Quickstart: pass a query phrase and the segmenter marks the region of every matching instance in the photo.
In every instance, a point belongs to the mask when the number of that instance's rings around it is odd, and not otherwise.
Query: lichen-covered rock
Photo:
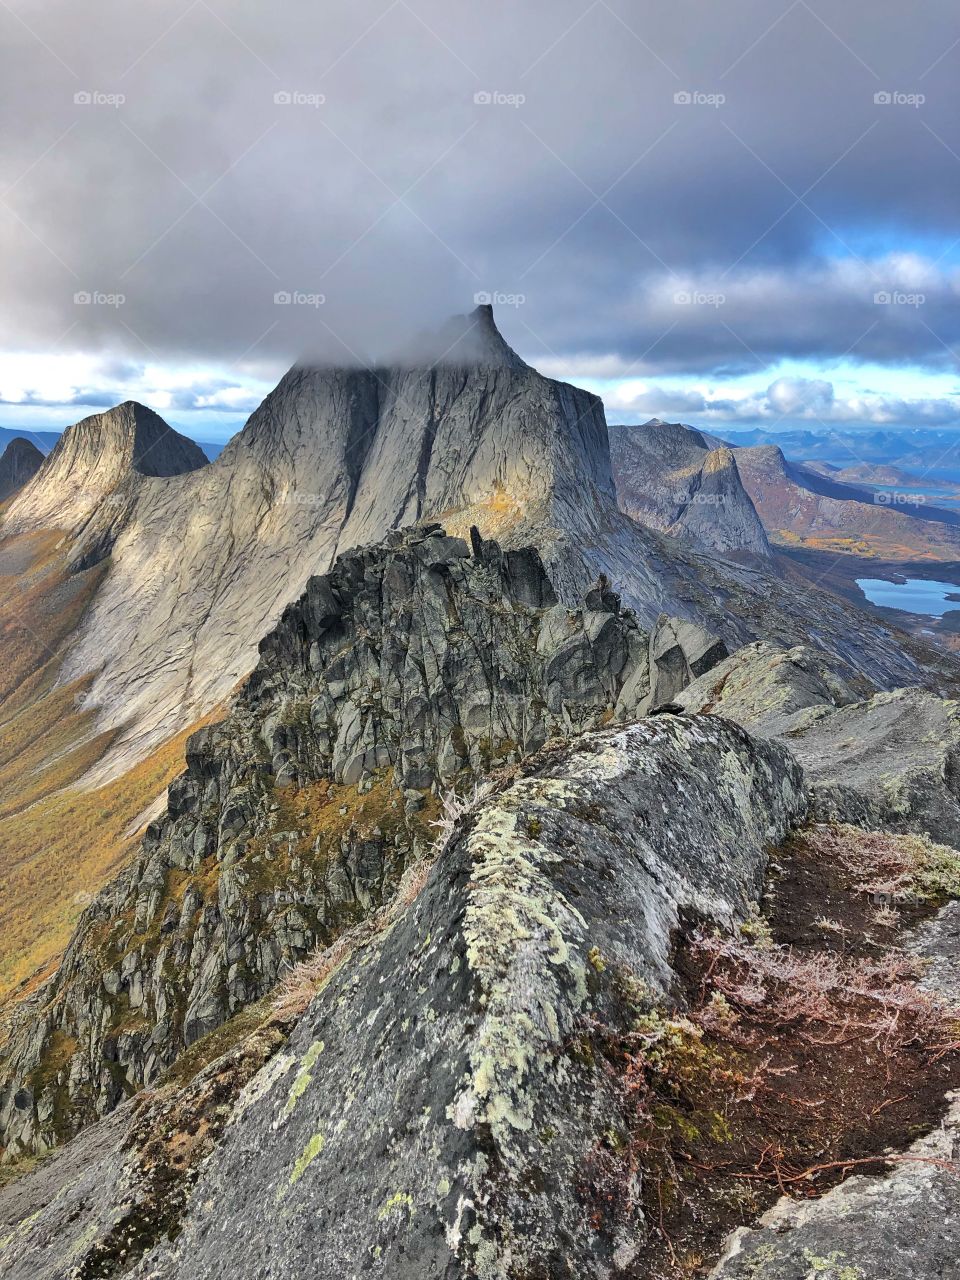
[[[0,1192],[0,1276],[5,1280],[91,1280],[123,1274],[157,1241],[175,1233],[202,1162],[214,1148],[229,1118],[243,1106],[244,1090],[284,1045],[289,1027],[279,1019],[267,1019],[185,1084],[170,1083],[152,1093],[141,1094],[89,1129],[38,1168]]]
[[[823,656],[801,645],[784,652],[765,642],[745,646],[676,695],[675,701],[689,711],[727,716],[754,733],[781,739],[791,749],[804,769],[813,815],[817,820],[849,822],[872,829],[925,833],[937,842],[960,848],[960,703],[917,688],[878,694],[862,702]]]
[[[787,732],[803,720],[798,714],[812,707],[821,708],[844,705],[857,701],[856,694],[821,654],[802,644],[785,650],[763,640],[741,648],[674,695],[674,700],[690,712],[715,714],[733,719],[751,732],[764,736],[774,736]]]
[[[744,917],[761,888],[767,843],[779,840],[804,811],[800,772],[786,751],[716,719],[667,717],[585,736],[570,748],[547,749],[521,769],[515,781],[472,811],[448,841],[417,900],[383,933],[357,950],[329,977],[294,1033],[286,1072],[271,1070],[267,1087],[231,1124],[200,1179],[176,1242],[147,1256],[135,1272],[139,1280],[299,1275],[388,1277],[392,1280],[566,1276],[590,1280],[627,1267],[647,1236],[641,1210],[609,1226],[591,1210],[588,1171],[597,1146],[623,1123],[623,1100],[585,1046],[597,1024],[622,1029],[632,1016],[622,994],[627,977],[656,995],[672,987],[671,934],[687,911],[731,924]]]
[[[917,689],[902,689],[838,709],[826,707],[812,710],[783,737],[804,767],[814,817],[821,821],[845,821],[872,828],[925,833],[937,842],[960,848],[960,704]]]
[[[470,548],[433,525],[391,535],[382,545],[343,556],[330,574],[315,579],[260,645],[260,662],[224,722],[195,733],[188,745],[186,771],[170,786],[166,813],[148,828],[135,862],[85,912],[57,975],[15,1014],[0,1074],[0,1129],[7,1159],[49,1148],[157,1077],[184,1048],[272,989],[282,970],[385,901],[417,846],[433,840],[425,798],[434,790],[511,763],[553,738],[636,717],[648,694],[648,638],[606,585],[597,584],[578,611],[560,605],[535,550],[506,551],[474,534]],[[320,779],[335,790],[317,795]]]

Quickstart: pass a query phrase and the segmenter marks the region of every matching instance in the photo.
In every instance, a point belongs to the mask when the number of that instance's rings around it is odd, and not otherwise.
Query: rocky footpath
[[[740,1228],[732,1234],[710,1280],[896,1280],[950,1280],[960,1272],[960,1095],[948,1095],[941,1123],[895,1156],[885,1173],[854,1174],[819,1198],[805,1201],[783,1196],[752,1228]],[[928,966],[922,985],[933,994],[949,1001],[955,1008],[960,992],[960,903],[952,901],[905,939],[907,949],[925,960]]]
[[[631,1211],[609,1217],[591,1202],[597,1161],[624,1124],[625,1096],[590,1047],[602,1032],[632,1027],[639,1006],[673,991],[672,937],[681,920],[692,915],[730,926],[747,916],[761,889],[768,846],[781,840],[805,812],[800,772],[787,752],[717,720],[664,716],[547,747],[503,777],[498,790],[466,813],[442,847],[422,889],[411,904],[339,957],[285,1047],[243,1089],[184,1209],[166,1216],[156,1211],[135,1129],[150,1102],[140,1099],[92,1127],[51,1162],[0,1195],[0,1217],[9,1232],[0,1255],[0,1274],[18,1280],[133,1274],[140,1278],[319,1275],[366,1275],[415,1280],[568,1275],[587,1280],[625,1271],[648,1238],[636,1170],[625,1156],[610,1176],[622,1179]],[[84,1158],[94,1159],[113,1209],[94,1193]],[[117,1230],[137,1204],[145,1230]],[[195,1090],[225,1073],[215,1064],[191,1086]],[[213,1092],[208,1116],[230,1104]]]
[[[224,722],[196,733],[188,743],[187,770],[169,789],[166,813],[148,827],[136,860],[85,912],[57,974],[17,1012],[3,1048],[0,1119],[7,1159],[52,1146],[154,1079],[188,1046],[271,989],[284,969],[384,902],[411,858],[431,840],[437,792],[517,761],[555,737],[568,738],[611,721],[634,720],[655,698],[672,697],[684,672],[696,673],[725,655],[722,645],[701,629],[663,618],[650,638],[604,582],[596,584],[577,611],[560,604],[534,550],[504,551],[474,534],[470,546],[433,525],[391,535],[382,545],[342,557],[331,573],[315,579],[262,643],[259,663]]]

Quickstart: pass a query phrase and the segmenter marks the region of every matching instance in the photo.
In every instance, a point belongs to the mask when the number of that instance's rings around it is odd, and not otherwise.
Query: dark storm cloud
[[[123,360],[207,359],[247,372],[305,350],[361,360],[486,293],[500,301],[505,331],[529,357],[617,361],[625,372],[753,369],[784,355],[951,364],[959,333],[955,268],[960,15],[953,0],[927,0],[921,8],[889,0],[630,3],[618,0],[469,4],[435,0],[358,0],[266,6],[234,0],[30,5],[16,0],[0,11],[0,104],[6,126],[0,218],[3,346],[46,351],[96,350]],[[876,302],[882,293],[923,294],[923,301]],[[892,258],[892,245],[917,253]]]

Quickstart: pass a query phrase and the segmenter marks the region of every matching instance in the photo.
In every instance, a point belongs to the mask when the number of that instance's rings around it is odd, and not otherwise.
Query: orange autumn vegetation
[[[27,990],[55,964],[86,901],[130,856],[134,843],[131,826],[183,768],[185,740],[198,725],[192,725],[121,777],[96,790],[86,791],[78,785],[86,771],[102,757],[114,734],[95,730],[95,713],[84,701],[91,677],[58,686],[64,650],[106,570],[106,565],[71,574],[62,551],[63,537],[55,530],[6,538],[0,545],[0,999],[20,987]]]

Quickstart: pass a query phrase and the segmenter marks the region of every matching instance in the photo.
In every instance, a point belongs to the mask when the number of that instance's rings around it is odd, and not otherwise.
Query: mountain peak
[[[492,303],[480,303],[467,314],[454,315],[436,330],[419,335],[402,353],[398,363],[402,367],[474,367],[526,369],[530,368],[505,340],[497,325]]]
[[[17,495],[4,522],[7,531],[25,527],[78,527],[98,504],[134,477],[166,477],[180,475],[207,465],[207,460],[199,446],[172,428],[156,412],[131,399],[69,426],[28,484]]]
[[[36,474],[43,462],[45,456],[33,443],[22,437],[15,437],[7,446],[0,458],[0,502],[4,502],[20,489]]]

